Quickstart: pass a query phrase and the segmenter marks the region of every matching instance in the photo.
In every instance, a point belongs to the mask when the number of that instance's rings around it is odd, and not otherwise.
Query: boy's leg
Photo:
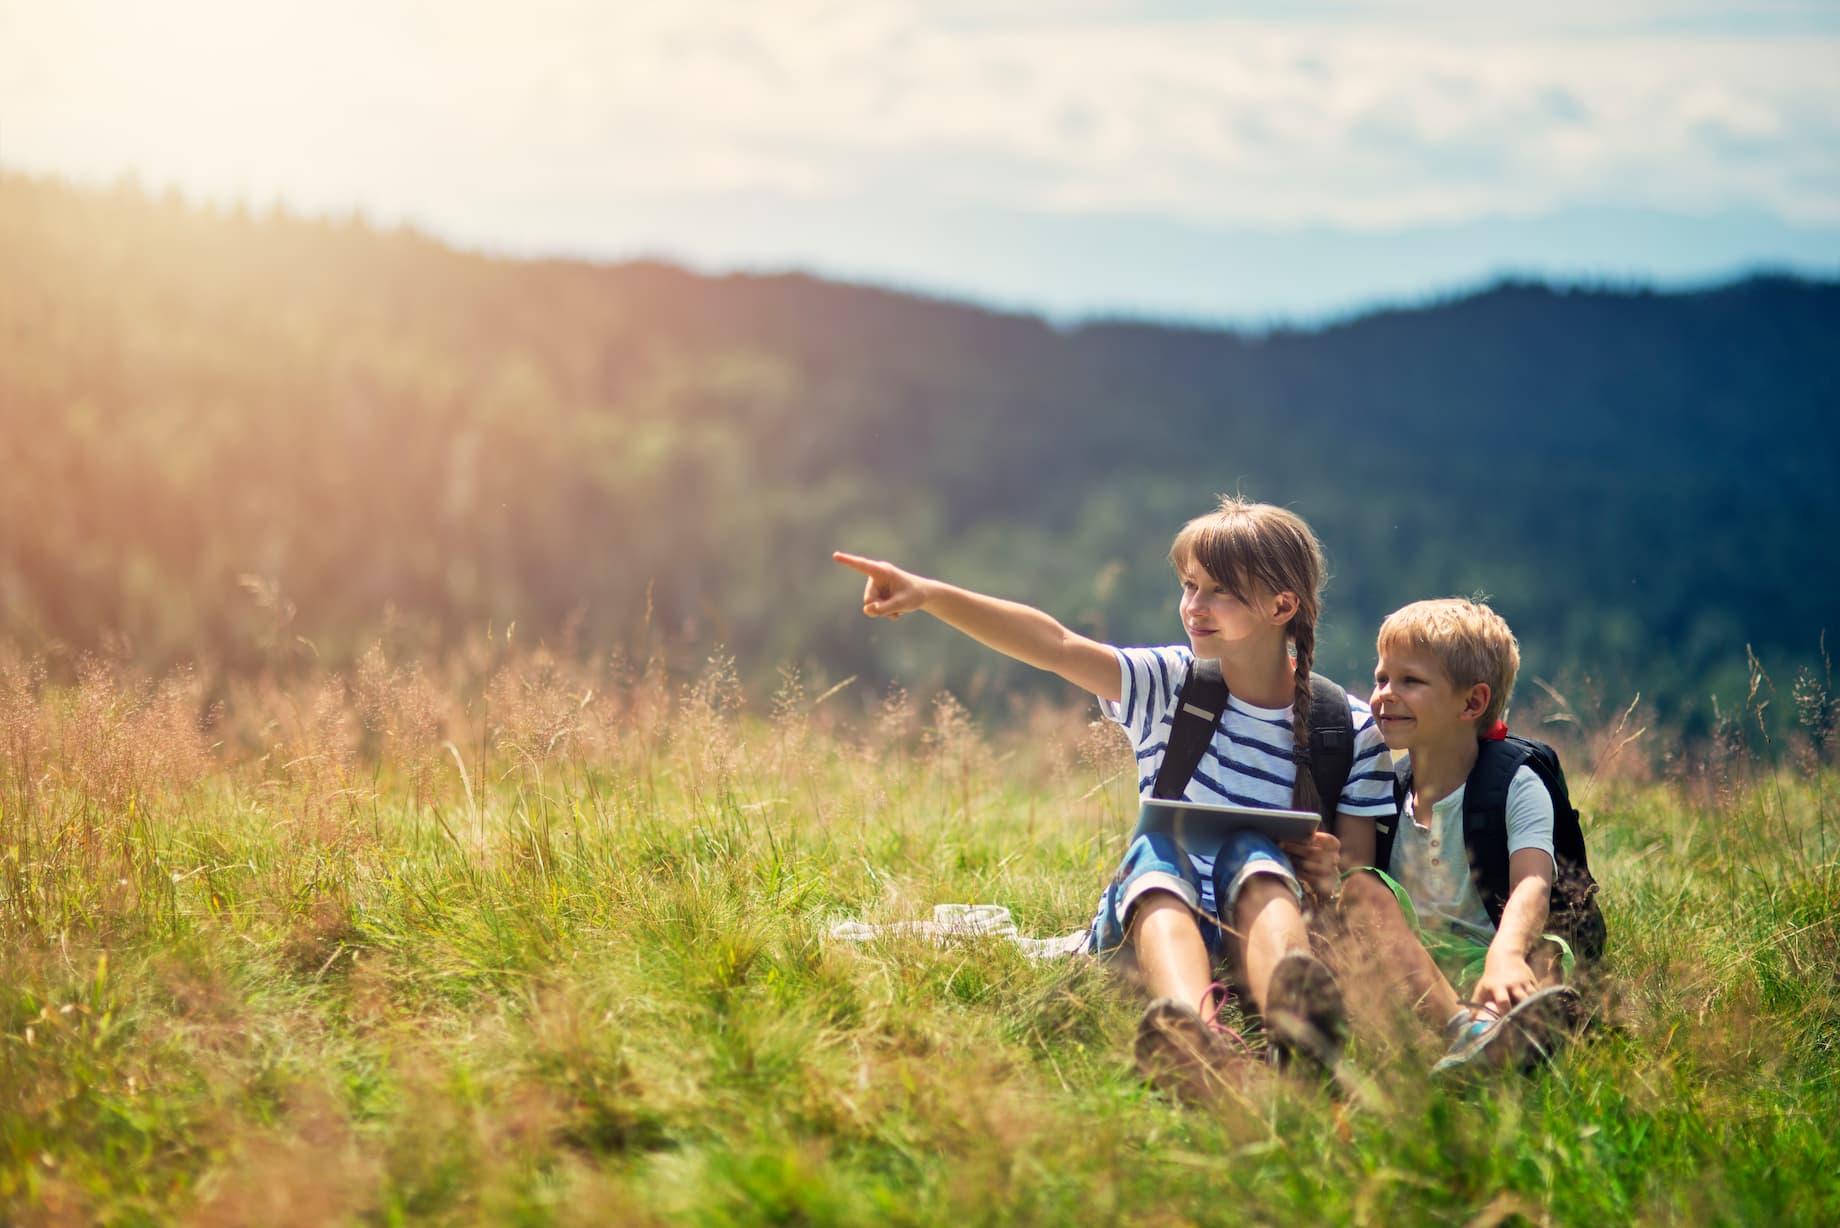
[[[1566,978],[1565,966],[1568,949],[1560,944],[1559,940],[1550,935],[1545,935],[1528,957],[1528,962],[1540,987],[1544,988],[1562,984]]]
[[[1527,957],[1541,988],[1498,1019],[1493,1011],[1464,1001],[1417,934],[1415,925],[1391,886],[1373,873],[1350,875],[1342,887],[1341,915],[1359,990],[1383,1005],[1412,1009],[1424,1022],[1441,1031],[1450,1048],[1432,1068],[1434,1074],[1532,1064],[1550,1059],[1570,1025],[1578,995],[1562,984],[1570,949],[1549,934]]]
[[[1389,1010],[1406,1008],[1434,1029],[1443,1029],[1462,1007],[1458,994],[1419,939],[1392,890],[1373,873],[1355,873],[1343,883],[1341,908],[1345,932],[1355,948],[1349,965],[1359,970],[1356,979],[1363,997],[1377,1001]]]

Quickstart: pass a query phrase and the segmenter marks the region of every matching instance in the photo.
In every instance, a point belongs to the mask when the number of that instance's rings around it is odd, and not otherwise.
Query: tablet
[[[1156,833],[1173,835],[1189,853],[1211,855],[1231,833],[1241,830],[1257,831],[1275,841],[1307,842],[1320,825],[1320,817],[1316,813],[1158,799],[1143,799],[1134,836]]]

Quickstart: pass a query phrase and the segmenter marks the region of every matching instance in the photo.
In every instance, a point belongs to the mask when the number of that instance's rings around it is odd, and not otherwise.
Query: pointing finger
[[[832,556],[833,560],[876,580],[885,580],[892,569],[887,563],[835,550]]]

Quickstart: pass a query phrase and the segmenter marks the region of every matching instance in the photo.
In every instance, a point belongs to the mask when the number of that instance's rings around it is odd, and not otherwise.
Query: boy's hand
[[[1486,959],[1483,973],[1472,995],[1472,1000],[1476,1005],[1490,1007],[1498,1016],[1539,988],[1538,981],[1525,957],[1516,952],[1491,950]]]
[[[1289,855],[1300,880],[1321,899],[1332,900],[1338,894],[1341,881],[1339,860],[1340,854],[1340,841],[1334,835],[1318,830],[1307,842],[1285,841],[1280,846]]]
[[[926,595],[920,578],[908,573],[889,563],[839,551],[833,553],[833,560],[868,576],[863,597],[863,611],[866,616],[897,618],[903,613],[918,610],[924,606]]]

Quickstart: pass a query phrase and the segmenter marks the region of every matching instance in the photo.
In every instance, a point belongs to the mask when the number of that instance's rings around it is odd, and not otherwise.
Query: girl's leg
[[[1135,838],[1101,901],[1092,939],[1093,949],[1103,955],[1124,949],[1151,998],[1169,997],[1189,1009],[1206,1010],[1203,1000],[1213,982],[1213,956],[1208,943],[1219,939],[1210,921],[1207,934],[1195,909],[1202,899],[1202,886],[1190,859],[1174,839],[1165,835],[1148,835]]]
[[[1186,1102],[1215,1104],[1245,1088],[1249,1069],[1257,1069],[1242,1043],[1230,1045],[1213,1018],[1219,1004],[1214,1002],[1213,963],[1198,918],[1186,901],[1172,892],[1159,889],[1142,892],[1129,910],[1128,934],[1138,973],[1152,997],[1139,1022],[1133,1051],[1138,1068],[1153,1084]]]
[[[1260,1011],[1266,1011],[1272,974],[1281,959],[1290,952],[1310,953],[1310,938],[1292,883],[1273,874],[1255,874],[1248,878],[1240,888],[1234,908],[1234,924],[1241,941],[1241,964],[1247,988]]]
[[[1212,963],[1195,914],[1185,901],[1165,890],[1145,891],[1130,910],[1129,937],[1139,972],[1152,999],[1166,997],[1205,1012],[1214,1004],[1207,1001],[1213,984]]]
[[[1247,987],[1263,1018],[1274,1063],[1282,1068],[1301,1069],[1330,1079],[1335,1078],[1347,1032],[1346,1014],[1341,991],[1328,967],[1313,955],[1294,880],[1276,873],[1256,872],[1242,879],[1232,908]]]

